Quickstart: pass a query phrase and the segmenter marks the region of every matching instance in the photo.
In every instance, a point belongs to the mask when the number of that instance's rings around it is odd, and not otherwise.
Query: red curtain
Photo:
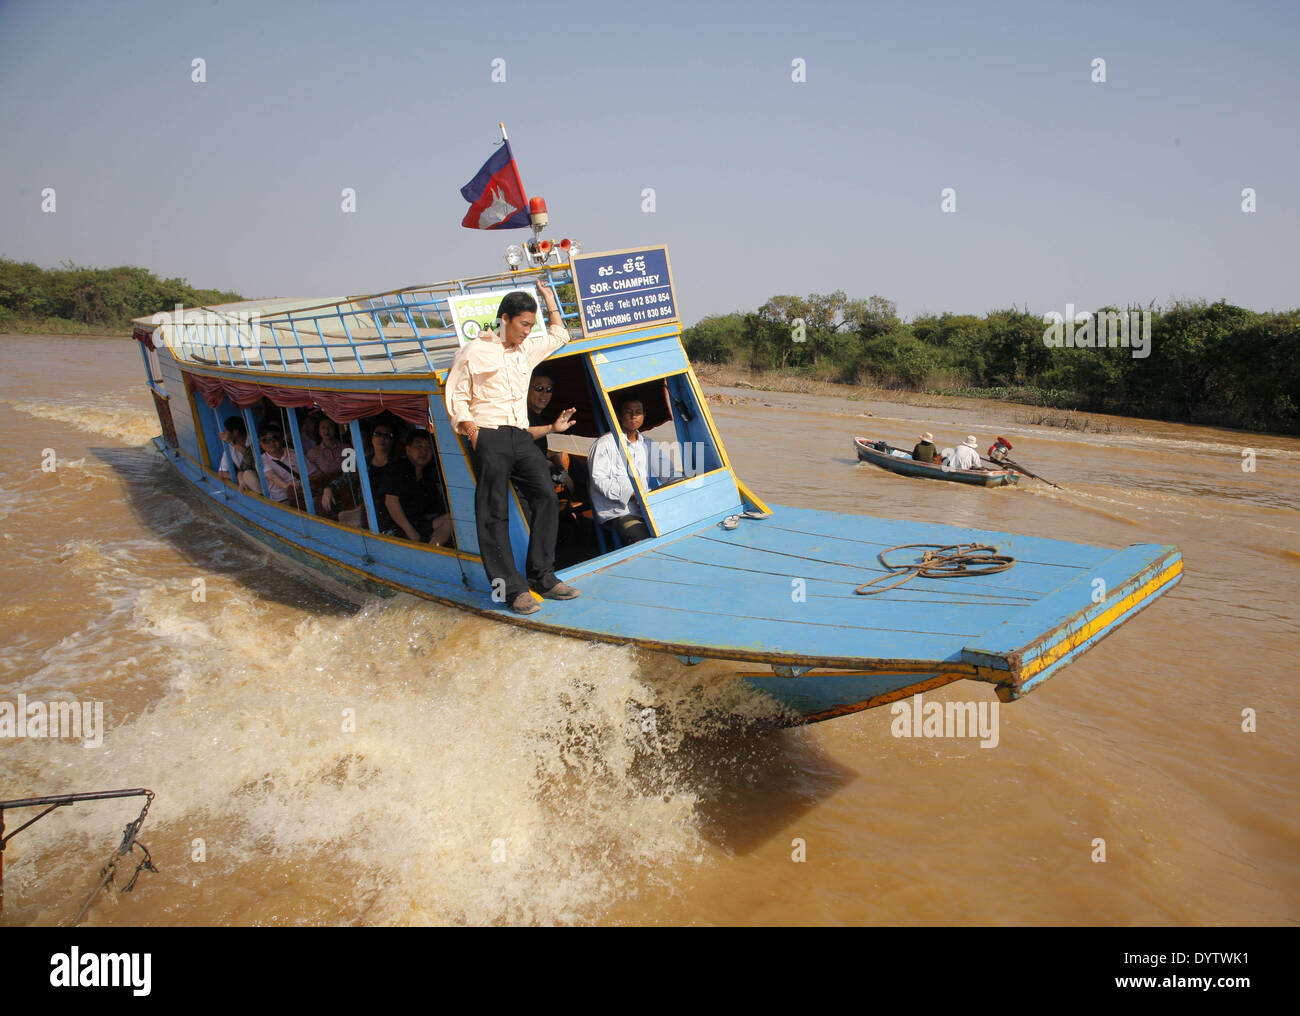
[[[233,404],[241,408],[254,407],[264,396],[277,406],[285,408],[320,407],[328,417],[338,423],[349,423],[387,410],[406,422],[420,429],[429,429],[429,403],[427,394],[415,392],[396,392],[392,393],[320,391],[309,388],[291,388],[184,373],[187,384],[202,397],[208,406],[216,410],[227,396]]]

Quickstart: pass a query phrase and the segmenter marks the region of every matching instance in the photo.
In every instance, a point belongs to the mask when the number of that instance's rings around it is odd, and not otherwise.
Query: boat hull
[[[284,509],[215,480],[159,438],[157,448],[204,501],[247,536],[324,581],[327,591],[351,599],[405,592],[519,626],[587,640],[633,645],[686,660],[727,660],[745,682],[781,703],[790,723],[814,722],[875,707],[965,678],[991,683],[1002,700],[1015,699],[1034,688],[1179,581],[1183,566],[1175,548],[1139,544],[1121,551],[1001,533],[774,506],[769,520],[745,520],[733,530],[713,525],[633,545],[558,574],[582,587],[582,598],[560,604],[546,600],[537,614],[518,617],[491,599],[477,558],[374,537]],[[886,547],[919,542],[945,544],[970,541],[992,543],[1024,560],[1010,571],[955,582],[921,577],[873,597],[855,595],[858,585],[888,573],[879,556]],[[1110,594],[1094,603],[1098,577]]]
[[[883,452],[875,448],[865,438],[855,437],[854,444],[859,459],[900,475],[953,482],[988,487],[1006,486],[1018,483],[1020,474],[1013,470],[971,470],[945,469],[940,465],[918,462],[902,449],[891,448],[890,452]]]

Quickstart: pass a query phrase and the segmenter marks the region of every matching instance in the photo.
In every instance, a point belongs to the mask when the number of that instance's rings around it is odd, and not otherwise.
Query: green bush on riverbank
[[[43,269],[34,264],[0,259],[0,331],[76,332],[97,331],[128,331],[132,319],[175,307],[178,303],[188,307],[241,300],[240,294],[210,289],[196,289],[180,278],[161,279],[144,269],[126,266],[103,269],[86,268],[67,263],[60,269]]]
[[[1048,326],[1041,316],[1013,308],[984,315],[925,314],[905,323],[897,315],[894,303],[881,297],[853,301],[839,293],[773,297],[755,312],[713,316],[682,332],[688,353],[696,361],[796,373],[825,380],[923,392],[996,398],[1030,404],[1300,434],[1300,310],[1263,314],[1221,302],[1178,303],[1166,309],[1150,309],[1150,355],[1135,358],[1132,348],[1050,348],[1043,339]],[[1101,315],[1116,308],[1104,308],[1093,315],[1093,335],[1105,335]]]

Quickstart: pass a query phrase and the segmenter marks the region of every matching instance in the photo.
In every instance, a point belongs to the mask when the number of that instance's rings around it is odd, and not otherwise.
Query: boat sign
[[[584,337],[678,320],[666,246],[585,254],[572,259],[575,287],[580,305],[580,319]]]
[[[456,331],[457,338],[462,346],[468,341],[476,338],[484,331],[495,327],[498,309],[503,298],[510,292],[525,292],[541,305],[535,287],[520,287],[516,290],[502,290],[451,296],[447,297],[447,303]],[[543,335],[545,331],[542,315],[538,315],[529,337]]]

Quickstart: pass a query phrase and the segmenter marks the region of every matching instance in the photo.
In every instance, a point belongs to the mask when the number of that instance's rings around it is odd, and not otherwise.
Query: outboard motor
[[[1013,447],[1011,443],[1004,437],[998,436],[995,442],[988,448],[987,458],[999,463],[1005,462],[1008,453]]]

